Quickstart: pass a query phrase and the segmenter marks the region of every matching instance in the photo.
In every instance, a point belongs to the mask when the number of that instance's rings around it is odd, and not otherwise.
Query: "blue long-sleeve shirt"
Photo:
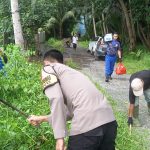
[[[3,69],[4,64],[3,63],[1,56],[0,58],[0,70]]]

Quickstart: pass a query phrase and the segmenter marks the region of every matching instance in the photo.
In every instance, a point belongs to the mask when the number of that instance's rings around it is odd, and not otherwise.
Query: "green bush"
[[[8,45],[6,53],[8,57],[8,62],[5,67],[0,73],[0,98],[6,100],[16,106],[20,109],[24,111],[28,114],[46,114],[50,111],[48,105],[48,101],[42,92],[42,87],[40,81],[40,75],[41,65],[27,62],[24,55],[20,51],[16,46]],[[43,124],[38,128],[33,127],[29,125],[25,118],[5,105],[1,104],[0,107],[0,135],[0,149],[10,150],[14,150],[43,149],[54,149],[55,145],[55,141],[50,126],[47,124]]]
[[[62,52],[64,52],[65,49],[64,48],[63,42],[61,40],[53,39],[55,38],[50,38],[48,41],[48,45],[61,51]]]
[[[123,59],[123,63],[124,63],[127,69],[127,73],[130,74],[131,74],[138,71],[150,69],[150,53],[148,52],[144,52],[140,50],[139,51],[130,53],[127,55],[128,54],[124,55]]]

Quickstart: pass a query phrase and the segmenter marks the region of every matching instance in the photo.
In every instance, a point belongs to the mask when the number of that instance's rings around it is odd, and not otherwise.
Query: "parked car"
[[[95,37],[92,41],[89,42],[88,50],[93,56],[96,49],[97,45],[97,44],[100,38],[103,38],[99,36]]]
[[[88,48],[90,52],[90,53],[94,55],[95,59],[98,59],[100,57],[104,57],[106,53],[107,46],[107,42],[113,41],[112,40],[112,33],[107,33],[109,34],[105,34],[104,38],[103,38],[99,36],[94,39],[94,40],[89,42],[89,47]]]
[[[97,43],[97,46],[94,52],[94,56],[96,60],[97,59],[101,57],[104,57],[106,53],[107,45],[106,43],[102,43],[104,44],[100,44],[98,45]]]

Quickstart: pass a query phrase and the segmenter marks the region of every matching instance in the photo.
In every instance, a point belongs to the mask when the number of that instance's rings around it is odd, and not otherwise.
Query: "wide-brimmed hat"
[[[143,93],[143,85],[144,85],[142,80],[138,78],[134,78],[136,79],[133,79],[131,83],[131,87],[135,96],[141,96]]]

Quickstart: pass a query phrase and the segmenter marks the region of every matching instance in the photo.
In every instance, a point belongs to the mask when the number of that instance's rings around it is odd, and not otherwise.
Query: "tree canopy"
[[[31,0],[25,1],[27,0],[20,0],[19,3],[19,10],[21,18],[21,22],[23,31],[23,35],[26,40],[31,41],[33,40],[34,34],[36,34],[39,28],[43,28],[46,32],[47,36],[62,38],[69,34],[67,32],[71,32],[77,23],[80,22],[80,15],[84,16],[85,26],[87,31],[85,36],[88,38],[94,37],[94,32],[97,32],[97,35],[103,35],[109,32],[118,32],[125,44],[128,44],[130,50],[133,50],[138,42],[140,42],[146,46],[146,47],[150,48],[150,34],[149,36],[150,28],[150,2],[147,0],[107,0],[109,1],[103,0],[94,0],[90,1],[86,0]],[[10,1],[0,0],[0,20],[1,18],[0,26],[1,36],[0,38],[2,42],[4,32],[5,33],[13,33],[13,29],[11,16]],[[14,42],[13,34],[9,34],[9,39]],[[95,26],[95,28],[92,27]]]

